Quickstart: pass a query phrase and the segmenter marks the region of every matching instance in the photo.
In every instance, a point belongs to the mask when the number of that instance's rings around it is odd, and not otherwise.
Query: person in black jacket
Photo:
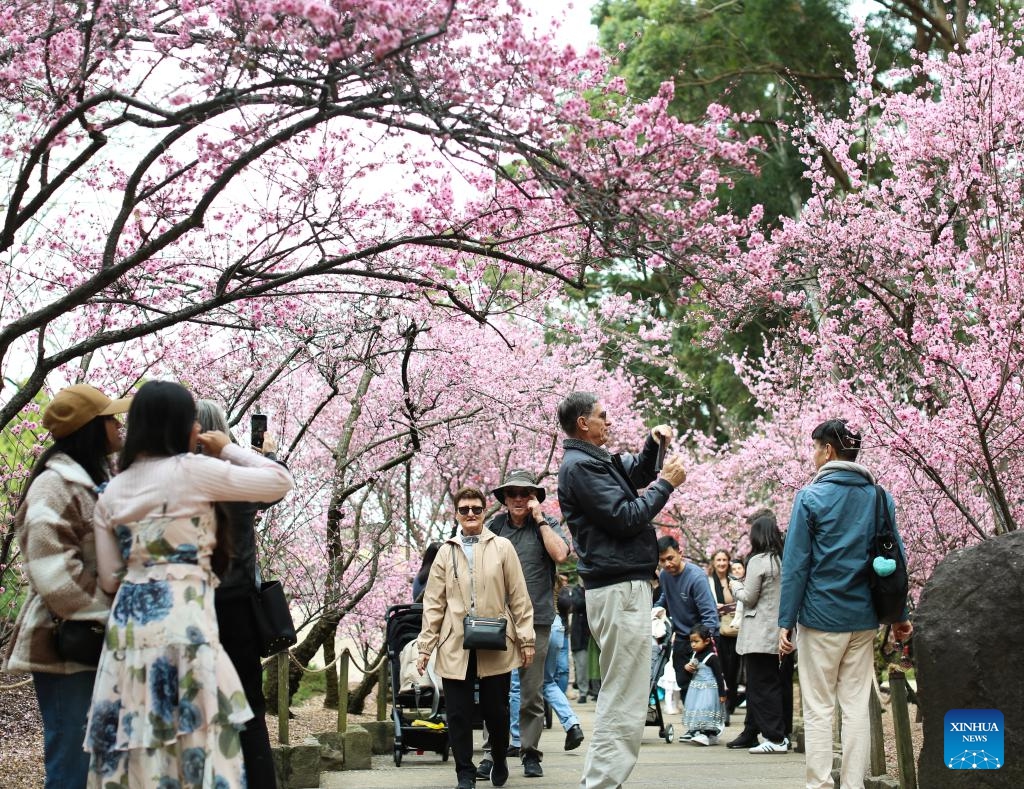
[[[263,676],[259,641],[253,606],[253,600],[259,581],[256,552],[255,524],[258,513],[274,505],[260,502],[223,502],[217,504],[217,519],[225,518],[230,552],[230,562],[226,570],[219,572],[220,583],[215,592],[215,604],[221,643],[235,667],[254,716],[240,733],[248,789],[277,789],[276,774],[265,716],[266,702],[262,687]],[[218,404],[209,400],[198,400],[197,417],[203,431],[219,430],[230,434],[225,414]],[[267,432],[262,447],[253,447],[275,461],[276,440]],[[226,528],[218,522],[218,532]]]
[[[640,455],[613,455],[604,449],[611,423],[606,410],[594,394],[574,392],[559,404],[558,419],[567,436],[558,482],[559,503],[573,538],[579,559],[576,569],[585,582],[588,622],[599,649],[602,686],[596,709],[595,729],[584,765],[582,784],[583,789],[615,789],[626,782],[636,763],[646,719],[650,677],[636,667],[650,665],[652,583],[658,563],[658,547],[652,519],[665,505],[674,489],[685,481],[686,474],[679,456],[669,458],[659,476],[656,468],[659,440],[669,440],[672,431],[666,424],[653,428]],[[642,495],[637,488],[649,485]]]

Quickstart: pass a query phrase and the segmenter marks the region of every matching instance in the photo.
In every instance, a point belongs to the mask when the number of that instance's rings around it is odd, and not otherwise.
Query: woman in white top
[[[245,786],[238,730],[252,715],[235,669],[220,644],[214,602],[216,579],[209,562],[217,541],[213,501],[276,501],[294,485],[288,471],[277,463],[231,443],[226,434],[213,431],[200,434],[192,395],[177,383],[153,381],[140,388],[131,405],[120,473],[98,499],[94,520],[100,586],[115,595],[97,676],[86,739],[90,760],[89,786],[149,787],[182,785],[229,789]],[[191,453],[198,441],[205,454]]]

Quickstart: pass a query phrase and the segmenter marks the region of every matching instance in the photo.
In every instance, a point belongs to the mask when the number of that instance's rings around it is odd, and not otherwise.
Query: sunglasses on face
[[[465,505],[463,506],[457,506],[457,512],[461,515],[466,516],[470,514],[478,515],[482,514],[484,510],[484,506],[475,506]]]

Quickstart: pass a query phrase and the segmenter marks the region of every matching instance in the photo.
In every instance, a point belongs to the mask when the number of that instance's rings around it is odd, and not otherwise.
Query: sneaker
[[[506,757],[520,757],[520,745],[509,745],[506,751]]]
[[[524,777],[532,778],[539,777],[543,777],[543,771],[540,760],[536,753],[527,753],[522,759],[524,770]]]
[[[785,737],[781,743],[774,743],[769,740],[764,740],[757,746],[749,748],[748,752],[752,754],[787,753],[789,749],[789,740]]]
[[[509,775],[509,769],[507,759],[496,760],[491,770],[490,777],[492,785],[496,787],[502,787],[507,782]]]
[[[476,776],[479,778],[486,779],[490,777],[493,766],[492,760],[488,758],[484,758],[479,764],[476,771]]]
[[[702,733],[694,733],[690,739],[691,744],[706,746],[710,745],[709,737]]]
[[[680,742],[688,742],[692,739],[696,732],[694,731],[688,731],[678,738]]]
[[[719,744],[719,737],[716,735],[710,735],[706,738],[708,739],[708,745],[713,746]]]

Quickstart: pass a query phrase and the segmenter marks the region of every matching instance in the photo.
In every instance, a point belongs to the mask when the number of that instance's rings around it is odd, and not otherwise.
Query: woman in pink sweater
[[[109,485],[97,503],[94,521],[100,586],[115,595],[97,675],[86,740],[90,756],[89,786],[154,787],[173,784],[231,789],[245,785],[238,730],[252,715],[233,664],[220,645],[214,602],[215,577],[209,564],[216,542],[214,501],[277,501],[294,485],[288,471],[277,463],[231,443],[227,435],[214,431],[200,434],[192,394],[176,383],[156,381],[145,384],[137,393],[128,414],[128,430],[121,456],[121,472]],[[205,454],[192,454],[198,441]]]

